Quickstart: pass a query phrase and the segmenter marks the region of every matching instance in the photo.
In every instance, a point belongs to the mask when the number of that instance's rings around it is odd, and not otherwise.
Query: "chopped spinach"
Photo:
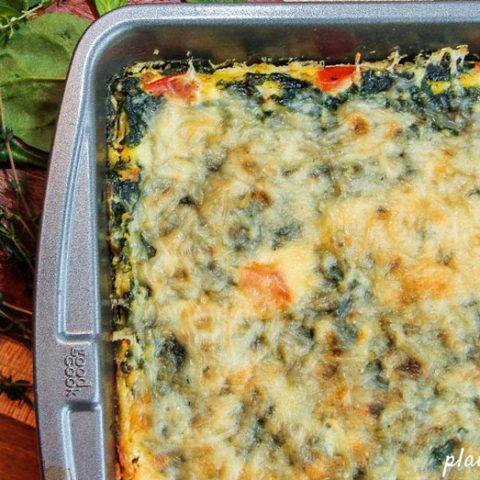
[[[319,163],[321,164],[314,165],[312,169],[311,170],[311,175],[314,177],[318,177],[323,176],[329,179],[333,178],[332,177],[332,168],[329,164],[325,163]]]
[[[173,60],[169,61],[160,67],[163,75],[167,76],[170,75],[187,72],[191,65],[192,65],[196,72],[204,74],[209,74],[213,73],[216,69],[212,62],[206,59],[200,58],[185,58],[187,59]]]
[[[155,256],[157,251],[156,250],[146,239],[142,233],[140,236],[140,238],[142,243],[145,249],[145,250],[147,257],[147,258],[151,258]]]
[[[271,244],[273,249],[275,250],[282,247],[286,243],[295,239],[299,237],[301,230],[301,226],[298,222],[292,221],[287,224],[280,227],[274,230],[272,236]]]
[[[344,322],[347,318],[349,313],[352,306],[352,297],[348,295],[348,296],[343,297],[343,298],[338,307],[336,313],[338,322]]]
[[[135,146],[139,144],[147,130],[148,123],[152,115],[159,110],[164,101],[162,96],[155,97],[144,92],[140,85],[140,78],[128,76],[117,81],[117,87],[115,91],[115,96],[118,103],[118,112],[125,112],[127,120],[127,130],[125,135],[124,142],[129,146]]]
[[[366,473],[364,469],[360,467],[357,467],[353,475],[353,480],[360,480],[365,478],[366,477]]]
[[[198,204],[191,196],[187,195],[183,197],[182,197],[179,202],[179,205],[194,206]]]
[[[393,80],[390,73],[385,71],[380,71],[368,70],[362,73],[362,81],[360,89],[360,93],[364,95],[373,95],[387,90],[393,85]]]
[[[114,181],[113,185],[114,187],[114,194],[118,197],[120,201],[130,204],[138,198],[139,187],[139,183],[129,180],[122,180],[118,179]]]
[[[299,330],[300,334],[304,336],[307,340],[313,340],[315,336],[315,332],[314,328],[305,326],[306,325],[301,325],[303,326],[300,326],[298,330]]]
[[[347,319],[351,311],[353,300],[352,295],[345,295],[342,299],[336,311],[336,318],[337,328],[339,333],[344,340],[354,340],[357,336],[357,331],[356,327],[352,324],[346,322]]]
[[[259,226],[245,224],[234,227],[228,231],[228,235],[235,251],[239,252],[242,251],[252,251],[256,249],[260,244],[263,236],[261,227]]]
[[[267,80],[268,76],[263,74],[259,74],[247,73],[243,80],[226,82],[222,80],[217,83],[217,87],[218,86],[241,96],[254,97],[261,100],[261,95],[259,91],[255,86],[263,84]]]
[[[119,164],[116,169],[110,172],[109,181],[112,193],[111,204],[114,224],[118,227],[122,225],[122,215],[126,212],[130,211],[138,199],[139,193],[139,181],[125,180],[121,180],[120,173],[125,166],[124,164]]]
[[[178,340],[174,335],[170,336],[165,343],[165,351],[169,358],[172,362],[177,368],[181,368],[185,361],[186,353],[186,349]]]
[[[420,362],[416,359],[412,357],[409,357],[399,365],[397,369],[407,376],[414,378],[418,377],[420,375],[422,367]]]
[[[373,402],[368,406],[369,412],[372,416],[376,417],[380,417],[381,414],[385,408],[385,405],[384,407],[383,403],[376,401],[378,402]]]
[[[326,292],[320,291],[313,298],[307,306],[306,314],[308,312],[308,316],[313,318],[326,316],[335,313],[339,307],[340,302],[338,292]]]
[[[333,284],[337,286],[343,279],[344,277],[344,273],[342,269],[339,264],[336,262],[328,266],[330,267],[324,271],[324,275],[327,280]]]
[[[389,382],[384,373],[384,368],[381,359],[376,359],[368,363],[365,370],[372,374],[373,379],[379,388],[384,389],[388,387]]]
[[[127,374],[135,370],[142,369],[144,365],[144,361],[143,357],[134,355],[132,349],[129,348],[125,350],[123,359],[119,366],[122,373]]]
[[[433,81],[446,81],[450,80],[451,76],[450,71],[450,61],[446,64],[442,63],[438,65],[430,64],[427,65],[425,71],[425,79]]]
[[[162,366],[172,375],[178,372],[184,364],[187,356],[187,352],[184,346],[177,338],[174,334],[170,334],[170,335],[158,342],[155,355],[163,360]]]
[[[442,445],[434,447],[431,452],[431,462],[430,464],[432,468],[436,468],[442,465],[445,461],[447,456],[452,454],[455,449],[458,445],[458,441],[455,439],[450,439]]]

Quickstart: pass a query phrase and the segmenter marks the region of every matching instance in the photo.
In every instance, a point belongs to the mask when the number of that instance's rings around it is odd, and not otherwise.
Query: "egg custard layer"
[[[396,53],[382,62],[329,66],[316,62],[219,66],[197,60],[135,64],[111,82],[109,134],[109,174],[110,235],[113,273],[114,341],[116,345],[119,477],[125,480],[221,480],[440,479],[448,455],[480,455],[480,66],[465,59],[465,46],[405,61]],[[479,469],[450,469],[449,479],[476,479]]]

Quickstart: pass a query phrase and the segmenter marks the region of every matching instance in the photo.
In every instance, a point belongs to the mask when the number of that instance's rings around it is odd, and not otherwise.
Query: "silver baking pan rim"
[[[110,285],[109,256],[106,239],[107,222],[103,196],[106,154],[105,127],[107,86],[110,78],[126,65],[136,61],[185,57],[187,53],[220,61],[228,59],[245,60],[267,57],[277,60],[288,57],[323,59],[330,61],[352,60],[357,50],[367,59],[380,58],[396,47],[410,55],[421,49],[433,49],[448,45],[469,44],[473,52],[480,52],[480,2],[346,2],[263,4],[180,4],[144,5],[119,9],[94,22],[81,39],[70,67],[51,156],[38,255],[35,302],[35,375],[38,428],[44,478],[48,480],[107,480],[115,478],[113,353],[109,337],[111,318],[109,297]]]

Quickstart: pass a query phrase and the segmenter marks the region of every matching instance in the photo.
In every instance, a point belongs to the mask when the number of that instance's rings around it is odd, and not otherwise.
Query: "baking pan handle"
[[[89,480],[105,478],[100,472],[104,472],[102,410],[99,385],[99,336],[100,330],[98,270],[98,261],[95,165],[95,153],[90,151],[92,133],[86,117],[77,118],[81,128],[73,128],[69,110],[71,85],[67,85],[51,160],[39,249],[36,288],[36,314],[35,349],[37,417],[39,429],[44,478],[48,480]]]

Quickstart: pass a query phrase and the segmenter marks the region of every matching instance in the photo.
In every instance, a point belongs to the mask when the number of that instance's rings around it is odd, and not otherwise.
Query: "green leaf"
[[[29,147],[21,142],[16,138],[13,138],[10,142],[10,147],[13,159],[16,165],[30,166],[34,167],[45,168],[47,165],[48,154],[38,150]],[[0,168],[9,167],[9,158],[6,146],[1,134],[0,132]]]
[[[22,2],[18,2],[15,0],[0,0],[0,29],[3,33],[8,35],[12,29],[10,25],[12,17],[13,19],[22,15],[22,9],[23,5]]]
[[[21,15],[21,11],[15,9],[7,5],[2,5],[0,2],[0,17],[5,18],[5,20],[7,20],[12,17]]]
[[[81,35],[89,24],[88,20],[62,13],[53,13],[40,16],[22,26],[3,49],[0,49],[0,85],[4,102],[6,121],[7,126],[13,130],[14,134],[30,146],[46,151],[50,149],[54,129],[63,92],[64,83],[73,51]]]
[[[16,12],[16,15],[20,14],[25,8],[26,6],[24,1],[22,0],[0,0],[0,11],[4,9],[2,8],[9,9],[10,9]]]
[[[53,0],[0,0],[0,46],[5,45],[11,37],[15,31],[17,31],[22,24],[36,15],[39,10],[47,7],[51,4]]]
[[[100,16],[114,9],[127,5],[127,0],[94,0],[95,5],[98,12]]]
[[[29,9],[41,3],[44,5],[41,5],[45,8],[51,4],[53,0],[49,0],[48,2],[36,0],[23,0],[23,3],[27,6],[25,7]],[[17,0],[9,0],[12,1],[19,1]]]
[[[0,0],[0,6],[6,6],[14,9],[20,12],[25,9],[29,7],[28,3],[23,0]],[[35,4],[40,2],[40,0],[36,0]]]

